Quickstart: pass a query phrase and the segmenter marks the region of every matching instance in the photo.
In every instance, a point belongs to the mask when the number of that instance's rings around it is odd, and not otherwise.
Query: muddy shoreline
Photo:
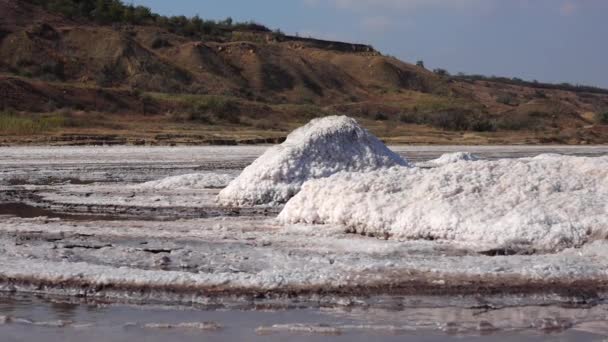
[[[495,279],[479,279],[464,276],[451,278],[441,277],[434,279],[426,275],[414,275],[405,280],[385,281],[373,284],[346,286],[315,286],[309,287],[297,286],[268,289],[221,286],[202,287],[179,285],[129,284],[104,284],[85,279],[68,279],[54,280],[31,277],[10,277],[0,276],[0,291],[6,294],[17,293],[64,298],[74,297],[84,300],[141,304],[146,303],[158,303],[176,305],[205,305],[221,307],[228,303],[240,303],[239,306],[246,307],[277,309],[288,307],[304,308],[308,307],[363,306],[368,307],[387,306],[397,310],[408,297],[431,296],[439,298],[444,297],[483,298],[489,302],[493,299],[499,303],[502,297],[518,298],[519,303],[526,303],[526,297],[533,298],[545,305],[559,305],[571,307],[589,307],[604,303],[608,292],[608,279],[566,280],[554,280],[542,281],[517,277],[503,277]],[[480,304],[478,309],[493,309],[493,304]]]
[[[56,136],[45,136],[17,137],[10,139],[5,138],[0,141],[0,147],[23,146],[70,146],[74,147],[79,146],[226,146],[249,145],[269,145],[282,143],[286,137],[251,138],[247,139],[225,138],[211,138],[201,135],[175,134],[168,133],[146,138],[136,137],[125,135],[110,134],[106,135],[100,134],[67,134]]]

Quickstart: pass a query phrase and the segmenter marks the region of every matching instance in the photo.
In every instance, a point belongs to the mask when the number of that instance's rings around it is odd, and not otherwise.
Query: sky
[[[413,63],[422,59],[427,68],[443,68],[452,73],[495,75],[558,83],[566,82],[604,87],[608,88],[608,0],[171,0],[133,0],[133,4],[149,6],[155,12],[166,15],[200,16],[206,19],[223,19],[229,16],[238,21],[253,20],[287,33],[326,39],[370,44],[383,53]]]

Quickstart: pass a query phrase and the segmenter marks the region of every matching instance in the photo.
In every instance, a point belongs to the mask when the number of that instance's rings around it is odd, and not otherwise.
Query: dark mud
[[[328,307],[340,306],[389,307],[396,310],[402,307],[414,296],[431,296],[439,298],[461,297],[482,298],[493,298],[496,303],[501,303],[506,298],[549,298],[542,301],[546,304],[556,304],[581,307],[589,307],[604,303],[608,293],[608,282],[588,280],[537,280],[520,277],[501,277],[497,279],[462,276],[438,279],[427,273],[410,274],[409,278],[386,279],[375,283],[339,286],[285,286],[269,289],[255,287],[217,286],[197,286],[162,284],[145,284],[122,282],[108,284],[81,277],[56,279],[46,279],[42,277],[7,277],[0,274],[0,291],[26,293],[41,295],[70,296],[76,294],[80,298],[131,303],[165,303],[191,305],[201,303],[215,307],[221,307],[233,305],[243,308]],[[486,305],[482,300],[479,309],[492,309],[493,305]]]
[[[261,208],[212,207],[155,207],[120,205],[60,203],[46,200],[38,195],[38,191],[20,190],[0,191],[0,215],[10,215],[23,218],[45,217],[77,221],[110,220],[120,220],[165,221],[179,219],[210,218],[214,217],[257,216],[275,216],[279,213],[281,208]]]

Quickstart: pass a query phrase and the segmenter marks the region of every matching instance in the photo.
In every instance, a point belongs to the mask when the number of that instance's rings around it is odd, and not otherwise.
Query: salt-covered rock
[[[269,149],[242,172],[240,176],[229,184],[218,196],[219,202],[224,205],[252,205],[284,203],[299,191],[302,184],[307,180],[326,177],[341,171],[370,171],[399,165],[404,166],[408,163],[389,149],[379,140],[360,126],[354,119],[344,116],[332,116],[312,120],[306,125],[295,130],[288,136],[285,142]]]
[[[229,174],[207,173],[196,173],[194,174],[189,174],[169,177],[136,185],[133,187],[139,189],[162,190],[191,189],[221,188],[226,186],[229,182],[235,178],[234,176]]]
[[[411,239],[437,239],[452,240],[493,248],[516,245],[545,250],[580,245],[597,237],[605,237],[608,230],[608,157],[577,157],[554,155],[544,155],[532,158],[454,163],[430,169],[398,167],[366,173],[342,173],[323,179],[310,181],[304,184],[301,191],[288,202],[279,216],[279,221],[293,223],[300,222],[341,224],[360,232]]]
[[[476,161],[480,159],[479,157],[471,153],[467,152],[456,152],[454,153],[447,153],[440,156],[439,158],[428,161],[426,164],[434,166],[439,166],[458,162],[467,161]]]

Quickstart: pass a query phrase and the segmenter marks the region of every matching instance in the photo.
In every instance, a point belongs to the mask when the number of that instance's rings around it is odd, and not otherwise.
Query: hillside
[[[383,55],[370,46],[289,36],[255,23],[210,22],[195,18],[157,16],[145,8],[125,6],[117,0],[108,1],[107,15],[95,9],[92,1],[0,0],[0,143],[160,143],[197,143],[274,142],[295,126],[316,116],[338,113],[354,116],[383,139],[395,143],[608,143],[608,91],[591,87],[553,86],[493,78],[452,77]]]

